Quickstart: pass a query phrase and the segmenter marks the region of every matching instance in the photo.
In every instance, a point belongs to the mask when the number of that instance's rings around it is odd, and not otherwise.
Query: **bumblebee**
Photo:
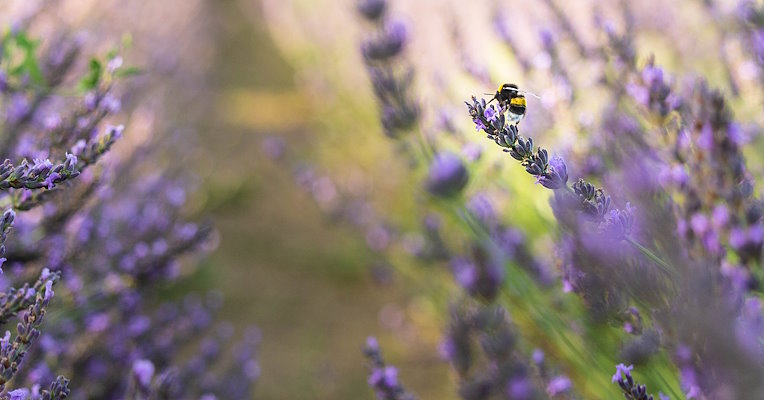
[[[501,109],[508,112],[508,120],[513,123],[517,124],[525,115],[527,103],[525,95],[528,94],[537,98],[539,97],[529,92],[520,90],[517,85],[511,83],[507,83],[500,86],[489,103],[496,99],[499,103]]]

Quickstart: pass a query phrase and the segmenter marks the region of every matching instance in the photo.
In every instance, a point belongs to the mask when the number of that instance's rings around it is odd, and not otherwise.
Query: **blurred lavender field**
[[[2,3],[0,54],[0,207],[0,320],[8,331],[0,339],[0,399],[357,399],[764,399],[763,247],[761,134],[764,73],[764,4],[753,0],[599,1],[482,2],[367,0],[171,0],[147,2],[39,0]]]

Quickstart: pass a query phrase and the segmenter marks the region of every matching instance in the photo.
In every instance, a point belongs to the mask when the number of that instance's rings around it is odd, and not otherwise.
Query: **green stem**
[[[647,248],[639,243],[628,237],[624,239],[637,249],[644,255],[649,258],[661,268],[663,272],[664,272],[672,277],[676,277],[676,270],[671,266]]]

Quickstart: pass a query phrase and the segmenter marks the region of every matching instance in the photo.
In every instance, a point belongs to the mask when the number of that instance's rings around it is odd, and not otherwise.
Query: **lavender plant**
[[[219,293],[212,293],[203,300],[194,294],[179,302],[166,300],[159,294],[198,267],[184,259],[208,249],[213,230],[209,221],[199,222],[184,210],[192,181],[190,171],[162,162],[168,145],[158,138],[145,142],[121,143],[125,127],[108,123],[122,119],[120,98],[125,82],[135,69],[125,67],[118,52],[91,59],[83,71],[79,54],[86,52],[81,41],[66,35],[41,43],[28,35],[24,25],[3,34],[0,55],[2,126],[0,152],[5,159],[0,170],[1,203],[5,210],[0,231],[3,273],[0,279],[0,322],[7,324],[18,318],[15,334],[8,329],[0,343],[0,399],[171,398],[247,398],[260,371],[255,356],[260,334],[255,330],[245,334],[239,345],[229,348],[231,356],[226,355],[222,345],[235,339],[232,326],[213,317],[222,300]],[[182,354],[195,348],[190,359]],[[109,150],[122,146],[117,154]]]

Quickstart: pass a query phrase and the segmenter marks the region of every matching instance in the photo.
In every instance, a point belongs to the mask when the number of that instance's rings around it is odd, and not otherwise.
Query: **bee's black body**
[[[519,122],[523,117],[525,115],[527,102],[523,92],[519,90],[518,86],[514,84],[508,83],[509,84],[504,84],[498,88],[492,100],[495,99],[499,102],[501,108],[509,112],[509,119],[514,122]]]

